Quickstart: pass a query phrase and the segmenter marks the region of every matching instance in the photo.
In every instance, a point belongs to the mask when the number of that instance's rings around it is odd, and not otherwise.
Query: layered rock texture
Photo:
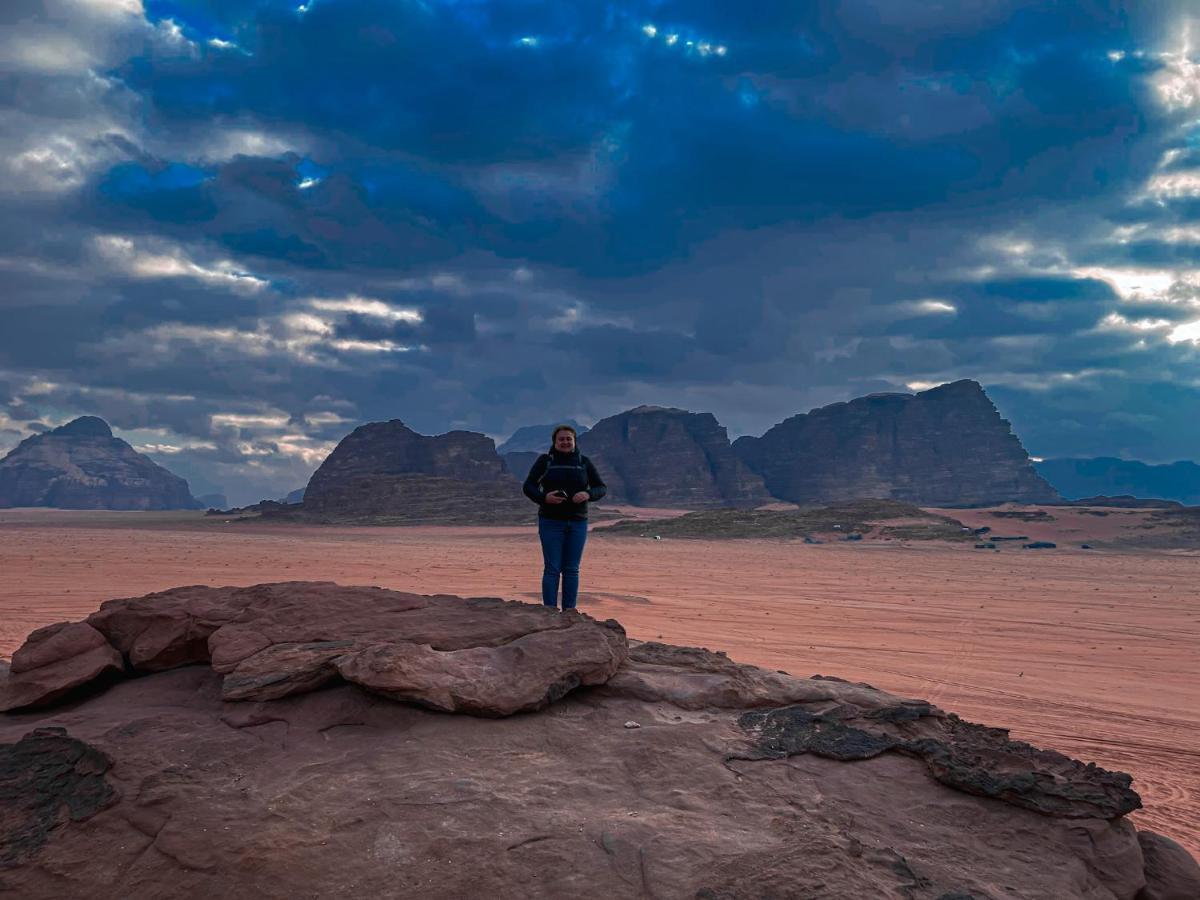
[[[796,503],[841,502],[861,498],[893,499],[934,506],[968,506],[1010,501],[1037,503],[1058,501],[1059,495],[1038,473],[1007,420],[1003,419],[977,382],[962,380],[915,394],[875,394],[794,416],[773,427],[760,438],[742,437],[733,442],[734,452],[749,468],[760,475],[773,496]]]
[[[608,487],[607,500],[651,507],[709,508],[723,506],[751,506],[771,501],[761,478],[746,468],[734,455],[726,431],[711,414],[651,406],[641,406],[600,421],[578,441],[581,450],[593,460]]]
[[[190,494],[187,482],[133,449],[127,442],[114,437],[107,423],[97,417],[85,416],[60,427],[24,440],[0,461],[0,507],[53,507],[71,509],[145,510],[198,509],[204,506]]]
[[[302,510],[304,517],[333,522],[398,523],[494,523],[530,521],[535,511],[520,491],[520,484],[507,469],[490,438],[474,432],[456,431],[436,436],[421,435],[397,420],[361,426],[341,441],[313,475],[304,492]]]
[[[1126,496],[1177,501],[1186,505],[1200,505],[1200,465],[1190,461],[1178,461],[1170,464],[1150,465],[1139,461],[1105,457],[1048,459],[1035,464],[1038,472],[1066,498],[1072,500],[1096,497]]]
[[[296,583],[239,588],[186,588],[106,604],[88,623],[139,677],[0,719],[0,888],[23,898],[92,897],[297,896],[687,898],[1035,897],[1140,900],[1198,896],[1200,868],[1177,844],[1133,827],[1123,816],[1140,805],[1127,777],[1010,740],[1005,731],[969,724],[928,704],[827,677],[800,678],[745,666],[706,650],[627,641],[619,624],[500,600],[417,595],[328,584]],[[92,633],[65,626],[32,634],[1,694],[10,696],[13,679],[93,651]]]
[[[222,695],[225,700],[267,700],[310,691],[340,679],[382,694],[438,709],[496,716],[537,709],[578,686],[606,681],[626,656],[625,634],[615,622],[600,624],[576,615],[560,616],[543,607],[489,598],[467,599],[407,594],[375,588],[344,588],[333,584],[300,582],[242,588],[187,587],[141,597],[107,602],[85,622],[55,624],[34,632],[14,656],[8,677],[0,686],[0,711],[47,705],[108,671],[153,672],[205,662],[223,676]]]

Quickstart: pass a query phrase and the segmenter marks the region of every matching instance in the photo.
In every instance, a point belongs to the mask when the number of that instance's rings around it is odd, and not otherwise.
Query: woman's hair
[[[568,424],[562,424],[555,426],[552,432],[551,449],[553,449],[555,445],[558,433],[562,431],[566,431],[570,432],[577,442],[578,436],[576,429],[572,426]]]

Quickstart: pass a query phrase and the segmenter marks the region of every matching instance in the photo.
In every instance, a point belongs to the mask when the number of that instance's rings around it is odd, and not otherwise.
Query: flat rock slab
[[[64,623],[36,631],[14,656],[12,673],[0,686],[0,710],[45,704],[109,671],[122,671],[126,660],[132,672],[155,672],[205,662],[224,677],[223,696],[227,701],[275,700],[344,680],[389,697],[446,711],[497,717],[540,708],[580,686],[603,684],[616,672],[628,654],[625,632],[616,621],[598,622],[584,615],[499,599],[410,594],[371,587],[345,587],[330,583],[294,582],[238,588],[185,587],[134,598],[108,601],[84,623]]]
[[[26,900],[58,898],[322,897],[523,898],[819,898],[824,899],[1038,897],[1060,900],[1133,900],[1146,882],[1138,836],[1128,819],[1064,819],[955,790],[930,778],[922,761],[895,751],[848,763],[807,753],[757,762],[728,761],[728,752],[747,741],[734,708],[687,709],[625,695],[609,687],[571,693],[537,713],[497,718],[449,714],[389,700],[344,683],[267,702],[223,702],[221,676],[205,666],[191,666],[123,681],[65,713],[42,711],[0,718],[0,742],[11,743],[46,721],[64,720],[75,738],[102,751],[115,764],[105,775],[121,799],[85,821],[55,826],[43,847],[15,868],[0,870],[0,888]]]

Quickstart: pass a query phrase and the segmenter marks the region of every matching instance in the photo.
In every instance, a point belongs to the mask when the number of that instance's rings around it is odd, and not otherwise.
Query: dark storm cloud
[[[614,9],[606,4],[523,5],[316,3],[304,15],[282,5],[218,12],[155,3],[151,16],[175,15],[196,38],[233,35],[245,52],[201,46],[195,55],[138,56],[117,72],[146,99],[160,128],[200,119],[249,117],[267,127],[285,123],[321,137],[326,165],[349,181],[332,201],[334,219],[359,222],[366,215],[425,234],[375,237],[380,250],[413,261],[437,257],[471,239],[499,252],[585,268],[596,275],[646,268],[721,230],[834,214],[864,215],[884,209],[910,209],[995,187],[1012,172],[1023,172],[1012,193],[1071,194],[1123,177],[1129,136],[1145,129],[1136,60],[1112,62],[1104,53],[1128,43],[1126,17],[1114,13],[1023,10],[979,34],[966,17],[922,54],[903,44],[856,32],[852,10],[780,3],[737,17],[711,6]],[[129,200],[134,208],[201,218],[218,192],[226,218],[237,218],[239,206],[267,200],[290,207],[298,197],[295,171],[248,183],[225,170],[254,164],[236,160],[222,167],[213,186],[165,186],[159,208],[145,191]],[[650,20],[681,23],[678,40],[711,48],[703,58],[638,30]],[[359,251],[351,260],[369,264],[378,258]],[[320,246],[300,229],[295,239]],[[186,177],[177,163],[162,171]]]
[[[1078,445],[1090,419],[1096,454],[1128,447],[1161,458],[1186,445],[1167,414],[1196,402],[1190,324],[1198,319],[1200,187],[1195,118],[1200,79],[1177,50],[1186,4],[988,2],[953,5],[878,0],[654,3],[296,2],[208,0],[114,4],[55,0],[5,6],[0,54],[0,250],[1,441],[11,444],[34,421],[97,412],[159,455],[245,501],[298,487],[330,444],[360,421],[398,416],[423,431],[469,426],[502,436],[548,409],[587,421],[644,401],[713,411],[735,433],[756,433],[797,410],[859,394],[968,376],[983,380],[1037,453]]]

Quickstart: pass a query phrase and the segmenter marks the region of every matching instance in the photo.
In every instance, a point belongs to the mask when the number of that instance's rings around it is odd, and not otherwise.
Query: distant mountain
[[[1051,502],[1060,499],[1056,491],[1035,471],[1025,449],[976,381],[962,380],[915,394],[896,393],[874,394],[793,416],[758,437],[743,436],[733,443],[734,452],[752,470],[762,476],[768,490],[777,498],[798,503],[844,502],[862,498],[894,499],[930,506],[970,506],[1008,501]]]
[[[1107,457],[1092,458],[1054,458],[1035,463],[1036,470],[1066,498],[1072,500],[1095,496],[1133,495],[1138,498],[1173,500],[1189,505],[1200,505],[1200,465],[1190,461],[1180,461],[1168,464],[1151,465],[1138,461]]]
[[[582,452],[592,459],[608,487],[607,500],[643,506],[680,507],[697,509],[730,506],[752,506],[771,501],[760,477],[747,469],[734,454],[725,429],[711,413],[693,413],[682,409],[641,406],[597,422],[579,441]]]
[[[228,499],[224,494],[219,493],[202,494],[196,498],[203,508],[210,509],[224,509],[228,507]]]
[[[549,449],[552,429],[557,425],[566,424],[570,425],[576,429],[577,434],[581,436],[586,433],[589,429],[572,419],[566,419],[543,425],[526,426],[518,429],[503,443],[497,447],[497,452],[503,456],[510,453],[519,452],[530,452],[543,453]]]
[[[58,428],[26,439],[0,461],[0,507],[51,507],[71,509],[150,510],[204,508],[191,494],[187,482],[133,449],[127,442],[114,437],[108,424],[98,417],[84,416]]]
[[[501,456],[509,472],[518,479],[523,481],[531,469],[534,463],[544,450],[542,451],[521,451],[506,453]]]
[[[476,432],[454,431],[435,436],[421,435],[398,420],[365,424],[343,438],[310,479],[304,494],[301,514],[321,521],[375,523],[429,523],[462,524],[531,521],[535,510],[501,460],[492,439]]]
[[[283,498],[280,498],[280,502],[292,504],[293,503],[301,503],[304,499],[306,488],[302,487],[294,490],[285,495]]]

